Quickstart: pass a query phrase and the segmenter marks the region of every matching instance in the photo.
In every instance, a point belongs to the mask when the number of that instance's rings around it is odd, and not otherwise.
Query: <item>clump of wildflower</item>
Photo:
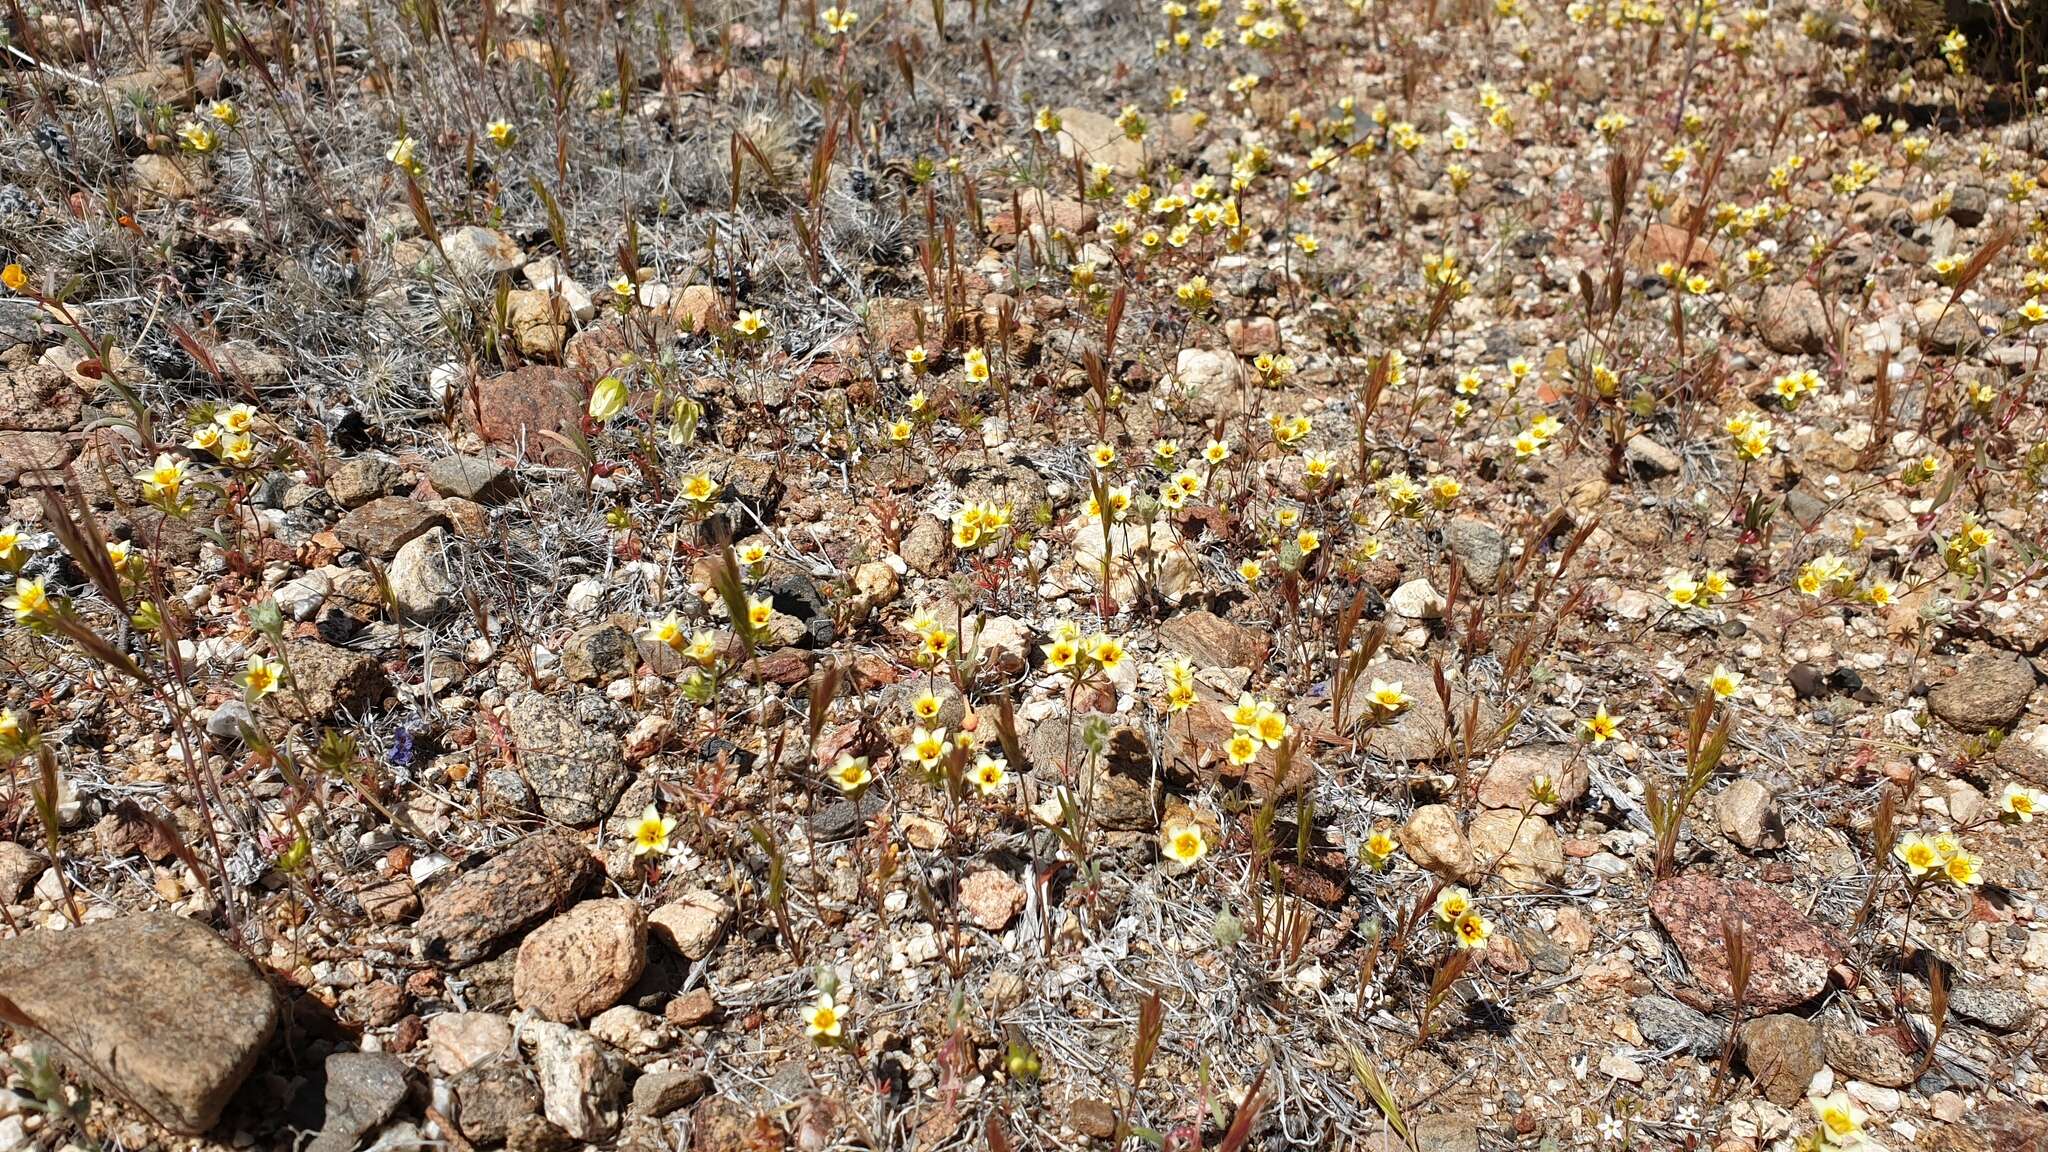
[[[955,510],[951,517],[952,537],[955,547],[962,550],[972,549],[995,539],[1011,522],[1013,511],[1010,505],[991,502],[966,502]]]

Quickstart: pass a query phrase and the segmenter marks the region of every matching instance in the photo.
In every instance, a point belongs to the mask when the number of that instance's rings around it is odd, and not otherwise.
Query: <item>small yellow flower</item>
[[[1053,671],[1064,671],[1074,666],[1080,655],[1079,641],[1061,638],[1041,647],[1047,669]]]
[[[713,500],[718,491],[718,487],[706,473],[699,473],[686,477],[682,485],[682,493],[685,498],[697,504],[705,504]]]
[[[1910,835],[1900,839],[1893,849],[1893,854],[1908,870],[1913,877],[1924,876],[1941,864],[1940,856],[1932,841],[1923,836]]]
[[[1203,451],[1203,459],[1212,466],[1219,465],[1229,459],[1231,453],[1228,442],[1213,438],[1205,444]]]
[[[845,1013],[829,992],[821,992],[815,1001],[803,1010],[807,1034],[815,1041],[824,1042],[836,1041],[842,1037]]]
[[[1106,671],[1113,671],[1120,666],[1125,656],[1125,650],[1120,641],[1106,635],[1100,635],[1090,639],[1089,657]]]
[[[387,161],[403,171],[416,177],[421,173],[421,166],[416,156],[417,146],[416,140],[408,135],[395,140],[389,147],[386,154]]]
[[[2042,793],[2019,783],[2013,782],[2007,784],[2000,798],[2000,811],[2018,823],[2030,823],[2048,800]]]
[[[1413,703],[1413,699],[1405,690],[1401,680],[1386,681],[1375,678],[1370,682],[1367,700],[1374,708],[1391,714],[1403,711]]]
[[[1969,853],[1959,851],[1943,863],[1943,872],[1949,882],[1959,887],[1972,887],[1981,883],[1981,864],[1979,858]]]
[[[949,747],[945,728],[929,730],[921,726],[914,729],[910,740],[901,753],[903,759],[928,770],[935,768],[945,756]]]
[[[978,758],[969,777],[982,796],[992,795],[1004,789],[1008,783],[1008,776],[1004,761],[1000,758],[983,755]]]
[[[1366,839],[1360,852],[1368,866],[1377,869],[1384,867],[1400,849],[1393,836],[1383,830],[1375,830]]]
[[[1708,683],[1710,690],[1716,699],[1730,699],[1740,690],[1744,677],[1739,673],[1728,669],[1724,666],[1717,665],[1709,676]]]
[[[1593,716],[1582,721],[1582,730],[1587,739],[1596,746],[1617,737],[1619,728],[1616,720],[1608,712],[1603,701],[1597,708],[1596,712]]]
[[[1255,588],[1262,574],[1262,567],[1257,560],[1247,559],[1240,564],[1238,570],[1240,576],[1249,585]]]
[[[774,611],[772,600],[749,596],[747,606],[747,622],[753,628],[758,630],[766,627],[772,618]]]
[[[1469,910],[1459,917],[1453,925],[1453,935],[1458,947],[1465,950],[1475,950],[1487,947],[1492,928],[1491,922],[1475,910]]]
[[[859,14],[851,9],[844,9],[835,6],[824,9],[820,14],[820,18],[831,35],[843,35],[849,32],[859,20]]]
[[[691,638],[687,647],[683,650],[683,654],[688,658],[707,668],[715,662],[717,654],[717,640],[713,633],[706,631],[700,631]]]
[[[644,636],[649,642],[664,645],[675,651],[681,651],[688,642],[681,618],[675,612],[671,612],[665,617],[651,625]]]
[[[28,277],[22,266],[17,263],[10,263],[0,269],[0,284],[4,284],[7,289],[13,292],[20,293],[25,289],[28,283]]]
[[[248,700],[252,703],[269,695],[281,686],[284,674],[282,662],[270,661],[258,655],[249,657],[243,672],[235,679],[244,689]]]
[[[485,134],[494,145],[502,149],[510,147],[516,141],[516,131],[511,123],[503,119],[494,119],[486,125]]]
[[[151,467],[135,475],[147,499],[175,502],[178,498],[185,480],[185,467],[183,463],[167,454],[159,454]]]
[[[607,422],[624,409],[628,399],[628,389],[617,376],[606,376],[597,383],[592,392],[588,405],[588,415],[591,420],[600,424]]]
[[[1165,855],[1179,865],[1185,867],[1193,866],[1207,854],[1208,846],[1200,826],[1190,823],[1168,825],[1162,832],[1162,849]]]
[[[210,127],[197,121],[186,121],[177,129],[177,135],[182,146],[196,153],[208,153],[218,147],[219,137]]]
[[[849,753],[842,753],[830,773],[832,781],[842,792],[852,794],[864,788],[872,779],[868,758],[854,756]]]
[[[676,825],[675,819],[662,817],[655,804],[649,803],[629,830],[631,841],[631,854],[636,857],[651,855],[665,855],[670,851],[669,838]]]
[[[1699,606],[1699,585],[1689,573],[1677,573],[1667,579],[1666,600],[1672,605],[1681,610],[1689,610]]]
[[[1241,767],[1252,763],[1257,757],[1260,745],[1256,737],[1245,731],[1238,731],[1225,742],[1226,757],[1233,766]]]
[[[733,330],[743,338],[752,339],[765,335],[769,327],[767,322],[758,311],[750,309],[742,309],[733,323]]]
[[[41,577],[33,580],[17,577],[14,594],[4,600],[4,607],[12,612],[16,621],[24,623],[42,617],[51,611],[53,606]]]
[[[1830,1147],[1851,1148],[1863,1142],[1862,1128],[1866,1115],[1845,1091],[1837,1091],[1824,1097],[1812,1099],[1811,1104],[1825,1144]]]
[[[1446,925],[1454,924],[1471,910],[1471,894],[1461,886],[1452,885],[1447,887],[1440,892],[1433,906],[1433,912],[1440,922]]]
[[[1098,470],[1108,469],[1116,460],[1116,452],[1113,446],[1105,443],[1097,443],[1090,448],[1089,455],[1091,464]]]

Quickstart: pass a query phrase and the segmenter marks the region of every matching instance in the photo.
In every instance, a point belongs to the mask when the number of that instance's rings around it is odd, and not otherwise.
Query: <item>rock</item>
[[[265,1049],[280,1018],[273,991],[257,969],[204,925],[172,915],[149,913],[100,921],[63,931],[36,930],[0,942],[0,987],[22,1016],[53,1038],[60,1062],[80,1061],[74,1072],[98,1079],[175,1132],[195,1136],[210,1128]]]
[[[48,866],[47,859],[35,851],[12,841],[0,841],[0,903],[16,903]]]
[[[889,801],[876,789],[867,789],[857,801],[843,797],[834,798],[823,802],[810,817],[810,832],[815,839],[828,842],[842,841],[856,835],[873,818],[889,809]]]
[[[1209,418],[1235,415],[1244,401],[1245,373],[1239,357],[1227,349],[1184,348],[1178,353],[1174,372],[1168,384],[1169,394],[1184,398],[1197,415]]]
[[[1117,175],[1126,177],[1138,175],[1144,169],[1144,150],[1142,142],[1128,138],[1111,116],[1085,108],[1069,106],[1058,111],[1062,126],[1056,142],[1060,155],[1070,165],[1077,155],[1086,163],[1108,163]]]
[[[1685,1004],[1670,997],[1652,995],[1632,998],[1629,1003],[1629,1010],[1646,1042],[1661,1051],[1682,1048],[1701,1061],[1716,1060],[1722,1049],[1727,1029],[1726,1022],[1708,1016]]]
[[[1845,1077],[1887,1087],[1903,1087],[1913,1082],[1918,1058],[1905,1052],[1884,1033],[1862,1033],[1839,1021],[1830,1021],[1821,1028],[1823,1052],[1827,1063]]]
[[[576,451],[539,433],[564,434],[580,426],[587,401],[585,390],[572,373],[556,367],[530,366],[477,382],[472,394],[457,401],[458,416],[472,423],[487,442],[512,450],[550,467],[568,467],[576,464]]]
[[[332,580],[324,571],[313,570],[280,584],[275,590],[272,597],[281,612],[290,620],[303,622],[314,619],[332,589]]]
[[[428,1049],[434,1065],[444,1076],[455,1076],[480,1063],[515,1050],[513,1026],[506,1016],[497,1013],[472,1011],[439,1014],[426,1021]]]
[[[667,1023],[678,1028],[693,1028],[714,1018],[718,1012],[718,1006],[708,990],[699,987],[673,999],[665,1006],[663,1016]]]
[[[1444,599],[1426,579],[1418,578],[1401,583],[1386,600],[1387,610],[1396,616],[1413,620],[1427,620],[1440,618],[1444,605]]]
[[[668,1034],[661,1018],[628,1004],[618,1004],[599,1013],[589,1022],[589,1033],[615,1050],[638,1056],[644,1056],[660,1050],[668,1041]]]
[[[540,1116],[541,1094],[533,1079],[515,1056],[483,1060],[453,1076],[449,1086],[456,1100],[458,1126],[463,1136],[478,1145],[493,1145],[505,1142],[511,1133]]]
[[[1715,799],[1715,812],[1722,832],[1744,849],[1750,851],[1779,849],[1786,843],[1780,815],[1774,798],[1769,789],[1755,779],[1744,777],[1731,782]]]
[[[1787,1014],[1774,1014],[1747,1020],[1738,1030],[1738,1048],[1744,1062],[1765,1097],[1782,1108],[1797,1104],[1806,1094],[1809,1084],[1825,1064],[1819,1028],[1805,1019]]]
[[[362,912],[375,924],[402,924],[420,913],[420,895],[412,886],[412,878],[407,875],[394,875],[366,883],[355,897],[362,906]]]
[[[697,334],[713,330],[722,323],[724,315],[723,302],[716,288],[706,284],[691,284],[684,287],[670,306],[670,316],[679,332]]]
[[[1404,852],[1419,866],[1435,874],[1453,879],[1464,879],[1470,875],[1473,856],[1472,848],[1455,812],[1447,805],[1433,804],[1417,808],[1400,830],[1398,837]]]
[[[256,723],[253,711],[243,701],[231,700],[222,703],[207,716],[206,727],[208,734],[222,740],[241,740],[245,725],[253,729]]]
[[[1467,1117],[1455,1115],[1431,1115],[1417,1118],[1413,1121],[1412,1132],[1415,1147],[1433,1152],[1480,1152],[1480,1135],[1476,1123]]]
[[[1831,333],[1824,305],[1817,291],[1809,285],[1803,283],[1792,285],[1778,285],[1765,288],[1757,308],[1757,331],[1766,346],[1773,351],[1786,354],[1822,352],[1828,343]]]
[[[1800,662],[1789,667],[1787,671],[1787,681],[1794,690],[1796,698],[1803,700],[1815,699],[1829,691],[1825,675],[1821,669],[1810,663]]]
[[[1366,738],[1365,750],[1383,760],[1399,763],[1433,760],[1452,754],[1459,745],[1455,732],[1446,725],[1442,707],[1436,696],[1432,669],[1414,662],[1390,659],[1368,666],[1351,687],[1344,712],[1347,721],[1372,715],[1368,697],[1373,679],[1399,683],[1415,702],[1387,723],[1370,728]],[[1451,681],[1451,712],[1460,726],[1465,722],[1472,695],[1460,681]],[[1490,732],[1499,722],[1498,712],[1482,697],[1478,712],[1480,734]]]
[[[637,658],[637,648],[631,635],[615,624],[604,622],[583,627],[571,634],[560,652],[563,674],[577,683],[600,685],[607,684],[631,673]]]
[[[1006,873],[996,869],[986,869],[969,875],[960,883],[958,897],[960,905],[971,923],[989,932],[1002,931],[1026,905],[1026,893],[1020,884]]]
[[[772,1115],[758,1113],[734,1099],[715,1096],[700,1102],[691,1112],[692,1149],[723,1152],[781,1152],[789,1145],[781,1126]],[[818,1139],[817,1144],[822,1148],[828,1141]]]
[[[1630,437],[1624,447],[1624,458],[1638,471],[1653,478],[1678,474],[1682,466],[1682,460],[1678,453],[1645,435],[1639,433]]]
[[[646,967],[646,918],[636,903],[623,899],[602,899],[583,902],[535,929],[520,946],[514,976],[515,995],[519,1005],[558,1023],[586,1020],[621,1000]]]
[[[1950,995],[1950,1007],[1955,1014],[1998,1032],[2012,1032],[2026,1027],[2033,1013],[2032,1007],[2024,993],[2010,989],[1982,986],[1968,986],[1953,989]]]
[[[544,831],[518,841],[480,867],[460,877],[429,897],[426,910],[415,929],[424,955],[458,966],[468,965],[492,955],[502,943],[566,906],[597,878],[598,866],[589,852],[565,834]]]
[[[1968,305],[1960,301],[1951,301],[1946,292],[1922,300],[1913,308],[1919,342],[1928,351],[1945,354],[1952,354],[1968,350],[1983,338],[1977,318]]]
[[[1117,1111],[1113,1105],[1096,1098],[1086,1097],[1075,1099],[1069,1107],[1068,1120],[1073,1129],[1086,1137],[1097,1140],[1107,1140],[1113,1137],[1117,1128]]]
[[[431,621],[445,614],[456,606],[461,586],[448,557],[449,536],[445,529],[434,528],[401,546],[387,571],[389,589],[400,619],[409,622]]]
[[[1685,269],[1713,269],[1719,261],[1706,236],[1692,236],[1685,227],[1654,221],[1628,247],[1629,261],[1639,270],[1646,273],[1654,272],[1667,262]]]
[[[1644,1077],[1644,1070],[1640,1064],[1619,1052],[1609,1052],[1601,1058],[1597,1067],[1600,1073],[1613,1079],[1630,1083],[1640,1084]]]
[[[342,713],[357,717],[378,707],[390,686],[382,666],[370,656],[309,639],[285,641],[285,649],[293,684],[288,690],[265,698],[261,703],[265,710],[295,721],[299,718],[299,700],[316,720],[325,720]]]
[[[321,1130],[307,1146],[307,1152],[353,1152],[362,1137],[394,1116],[407,1096],[406,1066],[400,1058],[387,1052],[340,1051],[330,1054],[325,1061],[325,1113]]]
[[[868,599],[870,605],[879,606],[893,602],[900,593],[900,580],[894,569],[889,564],[879,561],[872,561],[859,566],[854,573],[854,583],[857,592]]]
[[[1184,656],[1197,667],[1254,668],[1262,662],[1267,648],[1267,637],[1257,630],[1235,623],[1202,608],[1177,614],[1159,627],[1158,636],[1161,650]]]
[[[1492,592],[1496,588],[1507,554],[1506,540],[1500,531],[1485,521],[1472,517],[1457,517],[1446,523],[1443,533],[1446,548],[1462,562],[1465,580],[1478,592]]]
[[[1522,891],[1532,891],[1559,883],[1565,877],[1561,842],[1543,817],[1502,809],[1490,809],[1472,819],[1468,832],[1471,845],[1472,872],[1476,875],[1493,871],[1512,888]]]
[[[837,637],[832,612],[813,580],[800,573],[788,572],[771,577],[762,588],[772,600],[775,610],[800,622],[802,630],[791,642],[803,647],[828,648]]]
[[[1139,728],[1098,712],[1075,715],[1070,726],[1065,717],[1050,717],[1034,725],[1023,741],[1028,759],[1036,769],[1064,774],[1071,768],[1080,770],[1089,813],[1097,827],[1113,830],[1149,831],[1157,827],[1159,796],[1155,785],[1151,744]],[[1085,742],[1090,728],[1100,726],[1104,752],[1099,756],[1088,756]]]
[[[334,527],[335,536],[347,547],[380,560],[394,556],[404,544],[436,527],[447,528],[449,523],[446,515],[438,509],[403,496],[388,496],[372,500],[349,512]]]
[[[527,357],[551,359],[559,355],[567,335],[570,306],[565,299],[552,293],[533,290],[511,290],[506,295],[506,327],[520,353]]]
[[[578,1141],[604,1141],[617,1130],[620,1120],[619,1106],[626,1090],[620,1062],[606,1053],[601,1044],[586,1033],[558,1023],[538,1022],[528,1025],[522,1033],[534,1043],[533,1062],[540,1088],[543,1116]]]
[[[519,488],[516,472],[492,459],[460,455],[440,458],[429,465],[428,480],[435,491],[445,497],[454,497],[488,505],[500,504],[515,496]]]
[[[708,956],[721,938],[733,913],[732,906],[722,896],[707,890],[696,890],[655,910],[649,917],[649,924],[655,938],[684,958],[696,961]]]
[[[1699,984],[1724,1003],[1733,1001],[1722,925],[1725,919],[1739,919],[1744,926],[1751,969],[1745,1001],[1750,1010],[1776,1012],[1807,1002],[1826,989],[1832,968],[1843,959],[1839,948],[1805,914],[1766,885],[1745,881],[1723,881],[1693,871],[1662,882],[1651,894],[1650,909],[1673,940]]]
[[[392,495],[403,490],[405,483],[403,469],[394,461],[383,457],[366,455],[350,458],[339,463],[328,476],[324,490],[343,508],[354,509],[375,499]]]
[[[493,229],[472,225],[452,229],[442,236],[442,245],[451,268],[460,276],[479,278],[516,270],[526,261],[519,247],[509,236]]]
[[[550,819],[580,828],[594,824],[609,814],[626,785],[629,774],[618,738],[605,730],[579,722],[576,715],[557,701],[533,692],[522,692],[507,702],[505,723],[519,751],[519,765],[537,796],[541,812]]]
[[[917,516],[915,523],[900,545],[900,555],[908,567],[922,575],[933,576],[941,570],[948,552],[947,528],[935,516]]]
[[[646,1073],[634,1084],[629,1111],[632,1116],[662,1117],[694,1103],[708,1094],[712,1086],[710,1078],[701,1072],[682,1069]]]
[[[144,196],[162,200],[189,200],[211,189],[214,181],[199,158],[179,158],[149,153],[136,157],[131,163],[130,169],[135,186]]]
[[[1965,658],[1954,674],[1933,687],[1927,695],[1928,708],[1936,717],[1965,732],[1982,732],[1997,728],[2006,731],[2023,715],[2035,685],[2035,673],[2028,661],[2019,655],[1985,650]]]
[[[1589,766],[1586,758],[1568,744],[1541,744],[1509,748],[1499,753],[1490,765],[1481,769],[1476,799],[1483,807],[1530,811],[1539,816],[1551,816],[1575,803],[1586,794],[1590,780]],[[1538,776],[1546,776],[1558,803],[1535,803],[1531,797],[1533,783]]]

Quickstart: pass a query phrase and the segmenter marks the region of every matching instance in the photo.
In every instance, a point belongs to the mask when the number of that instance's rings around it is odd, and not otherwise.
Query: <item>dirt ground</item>
[[[2032,12],[2004,4],[1290,0],[695,3],[12,4],[0,48],[1,722],[0,1149],[1066,1149],[2048,1149],[2048,929],[2036,925],[2048,783],[2048,343],[2048,121],[2038,113]]]

